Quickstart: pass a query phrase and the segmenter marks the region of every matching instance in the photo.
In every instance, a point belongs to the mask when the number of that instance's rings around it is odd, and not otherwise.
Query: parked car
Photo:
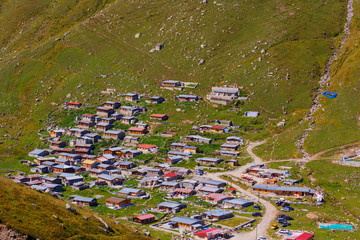
[[[254,204],[253,209],[260,210],[261,210],[261,207],[259,205],[255,205]]]
[[[284,229],[279,229],[278,233],[283,234],[289,234],[290,232],[288,230]]]
[[[273,224],[271,227],[272,230],[274,230],[278,229],[278,225],[277,224]]]
[[[283,214],[281,214],[276,217],[278,218],[282,218],[286,220],[294,220],[294,218],[290,216]]]
[[[280,223],[287,222],[286,219],[282,218],[277,218],[277,222]]]
[[[281,228],[282,227],[286,227],[292,224],[290,223],[286,221],[287,222],[284,222],[280,223]]]
[[[261,217],[262,215],[262,213],[260,212],[256,212],[252,213],[252,216],[255,217]]]
[[[256,239],[259,240],[267,240],[265,237],[261,236],[260,236]]]
[[[281,211],[285,212],[289,212],[295,209],[291,207],[289,207],[288,206],[281,209]]]
[[[276,205],[278,206],[287,207],[285,206],[290,206],[290,204],[286,202],[280,201],[276,202]]]

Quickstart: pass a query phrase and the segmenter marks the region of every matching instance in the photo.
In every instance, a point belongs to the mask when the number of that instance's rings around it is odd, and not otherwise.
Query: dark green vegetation
[[[111,219],[107,217],[102,217],[111,227],[115,231],[112,233],[106,233],[97,226],[104,226],[100,221],[93,216],[95,213],[85,208],[80,208],[76,207],[78,215],[65,209],[65,202],[53,197],[48,194],[35,191],[23,185],[14,183],[12,180],[0,177],[0,216],[1,222],[16,229],[20,232],[29,236],[42,239],[127,239],[131,238],[136,239],[149,239],[139,234],[134,232],[134,230],[121,224],[117,224]],[[88,218],[86,221],[84,216]]]
[[[7,155],[14,153],[18,156],[27,152],[24,147],[35,148],[37,141],[35,132],[45,125],[48,113],[56,107],[49,103],[62,104],[66,99],[99,104],[99,92],[109,87],[117,89],[121,93],[137,90],[142,93],[163,95],[168,101],[159,107],[159,112],[169,113],[171,123],[158,130],[187,130],[191,122],[200,123],[213,119],[231,119],[242,125],[245,136],[251,139],[259,139],[280,131],[276,126],[277,121],[286,118],[295,125],[298,115],[292,116],[293,112],[302,113],[309,108],[318,80],[342,30],[346,9],[345,1],[330,0],[323,2],[315,1],[261,1],[245,2],[231,1],[203,4],[191,1],[180,2],[174,1],[135,1],[131,2],[115,1],[111,3],[104,1],[74,1],[57,2],[39,1],[23,2],[2,1],[0,17],[3,31],[1,35],[0,87],[1,91],[1,121],[6,128],[1,128],[1,135],[7,134],[0,150]],[[166,90],[159,90],[158,82],[166,79],[176,79],[201,83],[196,89],[187,88],[186,93],[194,93],[204,97],[213,85],[234,83],[243,88],[242,94],[249,96],[249,100],[238,104],[233,112],[232,106],[216,108],[204,101],[198,104],[174,104],[173,100],[176,93]],[[259,119],[247,119],[242,116],[245,110],[257,110],[262,113]],[[164,43],[164,48],[160,52],[148,53],[158,43]],[[298,134],[293,134],[289,142],[296,140]],[[181,108],[186,112],[176,112],[175,108]],[[133,36],[137,33],[141,33],[140,39]],[[206,63],[198,65],[201,58]],[[291,123],[285,128],[292,128]],[[290,150],[287,154],[295,153]]]

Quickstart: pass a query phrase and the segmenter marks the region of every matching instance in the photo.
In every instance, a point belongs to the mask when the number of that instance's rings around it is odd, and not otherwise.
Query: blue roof
[[[94,200],[96,198],[91,198],[79,196],[77,196],[72,200],[77,201],[86,202],[90,202]]]

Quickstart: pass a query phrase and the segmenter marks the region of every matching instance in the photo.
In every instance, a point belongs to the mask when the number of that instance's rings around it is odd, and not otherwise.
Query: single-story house
[[[127,199],[115,197],[111,197],[107,199],[106,198],[105,203],[108,207],[117,209],[122,208],[127,206],[132,203],[131,202],[130,199]]]
[[[224,200],[223,202],[223,206],[226,208],[230,208],[241,209],[254,205],[254,203],[255,202],[246,200],[240,199],[232,199],[228,200]]]
[[[129,134],[132,135],[144,135],[148,132],[146,128],[132,127],[130,127],[129,130]]]
[[[255,111],[248,111],[246,112],[245,112],[244,116],[247,117],[253,117],[254,118],[259,116],[259,112]]]
[[[28,153],[28,156],[33,157],[43,157],[49,155],[49,151],[47,150],[40,149],[36,149]]]
[[[301,233],[293,233],[292,235],[288,236],[285,237],[285,240],[313,240],[314,238],[314,234],[312,233],[307,232],[303,232]]]
[[[302,196],[309,196],[315,195],[316,191],[312,189],[304,187],[294,187],[280,186],[261,184],[256,184],[252,186],[252,190],[259,193],[266,194],[273,193],[271,194],[290,196],[296,194]]]
[[[181,87],[181,83],[180,81],[172,80],[164,80],[166,81],[162,81],[161,86],[164,87]]]
[[[175,197],[189,197],[196,194],[196,191],[192,189],[180,188],[175,188],[172,192],[171,194]]]
[[[204,186],[209,187],[217,187],[217,188],[226,186],[226,182],[209,179],[207,179],[203,181],[200,183]]]
[[[229,143],[225,143],[223,144],[222,144],[220,148],[221,150],[230,151],[234,151],[239,150],[237,149],[241,146],[240,145],[235,143],[236,144]]]
[[[126,116],[122,117],[120,121],[121,121],[122,124],[128,124],[126,125],[134,124],[138,122],[138,119],[136,117],[130,116]]]
[[[195,161],[201,164],[212,165],[216,165],[222,162],[223,161],[225,160],[221,159],[208,157],[203,157],[201,158],[197,158]]]
[[[212,139],[203,137],[198,135],[189,135],[187,136],[186,137],[186,141],[190,141],[194,142],[203,143],[210,144],[212,141]]]
[[[121,169],[130,169],[134,167],[135,167],[135,163],[130,161],[122,161],[121,163],[120,161],[118,167]]]
[[[121,131],[107,130],[109,131],[105,131],[104,136],[105,139],[108,139],[121,140],[125,137],[125,133]]]
[[[125,94],[125,100],[130,101],[135,101],[139,99],[139,95],[135,93],[129,93]]]
[[[166,100],[162,97],[156,96],[154,96],[150,98],[149,102],[153,104],[160,104],[164,102]]]
[[[143,224],[147,224],[155,221],[155,216],[152,214],[143,214],[145,215],[141,215],[134,217],[133,216],[133,221],[139,223]]]
[[[226,138],[226,142],[230,144],[237,144],[241,145],[244,144],[244,140],[242,138],[234,136],[231,136]]]
[[[119,177],[114,176],[106,174],[102,174],[98,176],[98,178],[97,182],[104,182],[109,186],[120,185],[124,183],[124,179]]]
[[[96,198],[91,198],[79,196],[75,196],[77,197],[73,198],[72,203],[75,204],[82,206],[96,206],[98,205],[97,200]]]
[[[210,193],[208,194],[207,194],[205,198],[207,202],[214,204],[221,204],[223,201],[232,199],[235,198],[227,195],[216,193]]]
[[[204,224],[204,221],[202,220],[185,217],[175,217],[170,219],[171,225],[174,228],[180,228],[190,230],[192,231],[196,229],[202,229]]]
[[[219,209],[214,209],[216,210],[210,210],[203,213],[202,216],[208,219],[217,221],[233,217],[234,216],[232,212],[227,211]]]
[[[157,207],[158,211],[163,212],[173,212],[177,213],[178,212],[182,209],[186,208],[187,206],[187,205],[182,203],[176,202],[164,202],[157,205]]]
[[[200,100],[201,98],[199,96],[193,95],[179,95],[175,98],[179,101],[182,102],[195,102]]]
[[[60,164],[52,166],[52,168],[53,172],[58,173],[73,173],[74,171],[73,167],[68,165]]]
[[[198,191],[204,195],[206,195],[212,193],[220,193],[224,191],[223,189],[212,187],[203,187],[198,190]]]
[[[157,145],[147,144],[141,144],[137,146],[137,150],[138,150],[145,154],[149,153],[153,153],[152,154],[157,152],[159,148]]]
[[[172,182],[166,181],[164,183],[163,181],[160,185],[160,189],[163,190],[167,191],[168,190],[173,190],[177,188],[179,188],[180,184],[176,182]]]
[[[95,113],[99,116],[105,117],[107,118],[111,116],[111,114],[113,114],[115,112],[114,109],[108,108],[101,106],[102,107],[97,107],[97,112]]]
[[[194,233],[194,239],[197,240],[205,240],[218,239],[222,237],[226,237],[226,235],[223,230],[216,228],[207,228],[207,229]]]
[[[125,116],[133,116],[135,114],[140,112],[140,109],[136,107],[130,106],[121,106],[120,109],[120,114],[123,114]]]
[[[214,125],[216,126],[212,126],[210,130],[211,132],[220,133],[228,132],[229,131],[226,127],[222,126],[218,126]]]
[[[83,105],[81,103],[77,102],[67,102],[67,107],[70,109],[77,109],[81,107]]]
[[[158,120],[163,121],[167,120],[169,118],[167,114],[151,114],[150,117],[150,119]]]
[[[123,196],[128,197],[126,196],[133,197],[139,197],[145,195],[145,191],[141,189],[129,188],[123,188],[122,190],[118,191],[118,195],[121,196]]]
[[[138,144],[140,139],[139,137],[130,136],[126,136],[124,139],[124,141],[125,145],[129,146],[133,146]]]
[[[103,107],[110,109],[116,109],[120,107],[121,105],[121,103],[112,101],[106,101],[103,105]]]
[[[164,180],[169,181],[178,180],[176,179],[184,178],[180,175],[172,172],[168,172],[163,175]]]
[[[171,156],[166,159],[166,163],[171,164],[175,164],[183,160],[183,157],[179,156]]]

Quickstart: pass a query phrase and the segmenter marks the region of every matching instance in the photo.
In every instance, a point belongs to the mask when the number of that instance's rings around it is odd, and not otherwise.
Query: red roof
[[[220,229],[214,228],[211,228],[195,233],[195,235],[200,236],[207,237],[211,234],[212,235],[217,234],[222,230]]]
[[[236,189],[234,188],[228,188],[228,190],[232,191],[236,191]]]
[[[168,115],[166,114],[151,114],[150,117],[161,118],[165,117]]]
[[[155,218],[156,217],[152,214],[143,214],[145,215],[141,215],[134,217],[139,219],[142,220],[143,220],[151,218]]]
[[[142,144],[138,145],[138,148],[143,148],[147,149],[157,147],[157,145],[145,144]]]
[[[164,175],[167,177],[171,177],[169,178],[177,176],[177,174],[170,172],[169,172]]]
[[[221,126],[212,126],[211,129],[223,130],[225,127]]]
[[[295,233],[292,235],[286,238],[286,239],[303,240],[307,240],[314,236],[314,234],[306,232],[302,233]]]
[[[76,102],[68,102],[68,104],[75,105],[80,105],[82,103]]]
[[[83,114],[83,116],[88,117],[96,116],[93,114]]]
[[[175,188],[177,189],[174,189],[174,192],[189,193],[194,190],[190,189],[180,188]]]
[[[135,127],[131,127],[130,126],[129,131],[143,131],[146,129],[144,128]]]

